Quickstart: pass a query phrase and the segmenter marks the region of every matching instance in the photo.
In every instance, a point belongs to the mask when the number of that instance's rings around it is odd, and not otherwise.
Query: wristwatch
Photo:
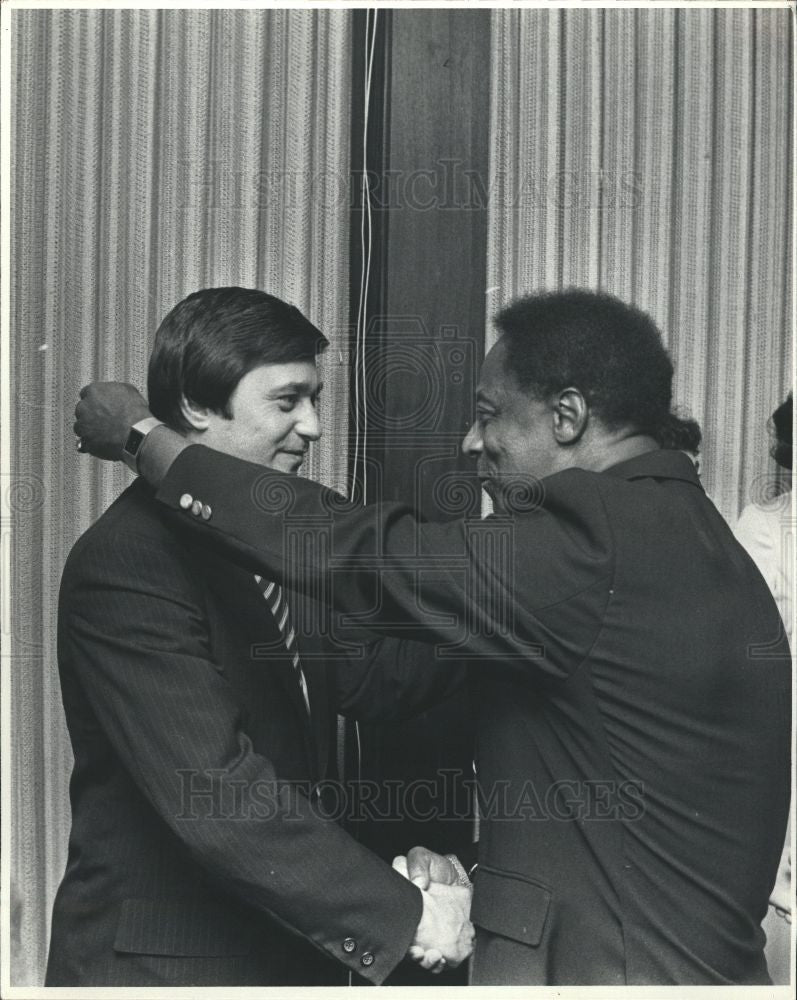
[[[122,458],[125,464],[138,476],[138,457],[145,438],[155,427],[163,425],[163,422],[154,417],[148,417],[138,422],[131,427],[122,450]]]

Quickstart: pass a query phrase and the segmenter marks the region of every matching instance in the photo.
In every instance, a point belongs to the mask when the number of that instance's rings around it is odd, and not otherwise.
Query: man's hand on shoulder
[[[127,440],[130,429],[135,423],[151,416],[147,402],[135,387],[127,383],[111,382],[94,382],[80,390],[80,399],[75,409],[74,432],[78,440],[78,450],[106,460],[116,461],[122,459],[122,450]]]

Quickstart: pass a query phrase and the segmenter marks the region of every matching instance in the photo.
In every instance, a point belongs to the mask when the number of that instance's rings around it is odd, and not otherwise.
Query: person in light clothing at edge
[[[703,491],[691,457],[701,440],[698,426],[671,413],[672,367],[651,317],[605,294],[571,289],[521,298],[497,315],[501,338],[486,357],[479,377],[476,420],[463,442],[495,504],[495,516],[443,524],[418,522],[411,509],[390,502],[355,510],[315,483],[292,479],[289,512],[255,500],[286,477],[188,443],[159,426],[137,447],[138,469],[177,524],[189,525],[201,543],[279,581],[287,575],[326,586],[338,609],[370,616],[368,625],[467,655],[478,717],[477,748],[481,826],[471,917],[477,932],[471,977],[475,984],[768,984],[761,922],[776,872],[788,814],[791,666],[787,641],[779,632],[777,607],[754,565]],[[118,461],[132,426],[149,415],[145,401],[130,386],[100,383],[83,390],[74,428],[84,451]],[[286,549],[286,525],[331,512],[335,524],[332,558],[292,557]],[[453,867],[441,857],[417,850],[407,860],[410,875],[453,882]],[[381,602],[374,612],[374,575],[361,564],[377,554],[384,560],[379,576]],[[207,521],[180,506],[183,496],[200,497],[213,511]]]
[[[767,583],[780,610],[783,624],[789,643],[793,644],[794,611],[793,606],[795,563],[795,529],[790,482],[785,491],[760,503],[751,503],[744,508],[734,530],[736,537],[752,557]],[[791,829],[793,825],[793,803],[776,880],[770,896],[768,910],[762,926],[766,935],[765,952],[770,973],[774,983],[787,985],[790,981],[791,963],[791,932],[793,896],[791,864]],[[770,453],[778,467],[791,472],[793,465],[793,397],[791,392],[772,414],[771,423],[774,439]]]

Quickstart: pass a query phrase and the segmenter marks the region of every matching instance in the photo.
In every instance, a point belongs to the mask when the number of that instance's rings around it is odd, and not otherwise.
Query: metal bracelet
[[[444,856],[450,863],[457,875],[456,885],[472,888],[472,883],[467,873],[456,855],[448,854]]]

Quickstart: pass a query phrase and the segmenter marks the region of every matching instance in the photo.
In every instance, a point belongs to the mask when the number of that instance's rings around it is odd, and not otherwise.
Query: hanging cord
[[[366,358],[367,298],[370,281],[372,250],[372,211],[370,179],[368,173],[368,132],[373,63],[376,44],[376,35],[379,12],[375,9],[366,13],[366,32],[363,139],[361,194],[363,209],[361,215],[361,274],[356,331],[355,400],[355,450],[350,498],[355,495],[360,455],[362,450],[361,482],[363,504],[367,495],[367,470],[366,451],[368,424],[367,388],[366,377]],[[358,786],[362,780],[362,749],[359,723],[355,720],[356,758]]]
[[[368,132],[373,63],[379,10],[368,10],[366,14],[366,38],[365,61],[363,147],[361,189],[362,210],[360,231],[361,247],[361,269],[355,341],[355,446],[350,499],[355,495],[358,475],[361,470],[362,495],[365,502],[367,485],[366,449],[368,428],[365,343],[367,323],[367,298],[370,281],[372,250],[372,208],[370,179],[368,175]]]

